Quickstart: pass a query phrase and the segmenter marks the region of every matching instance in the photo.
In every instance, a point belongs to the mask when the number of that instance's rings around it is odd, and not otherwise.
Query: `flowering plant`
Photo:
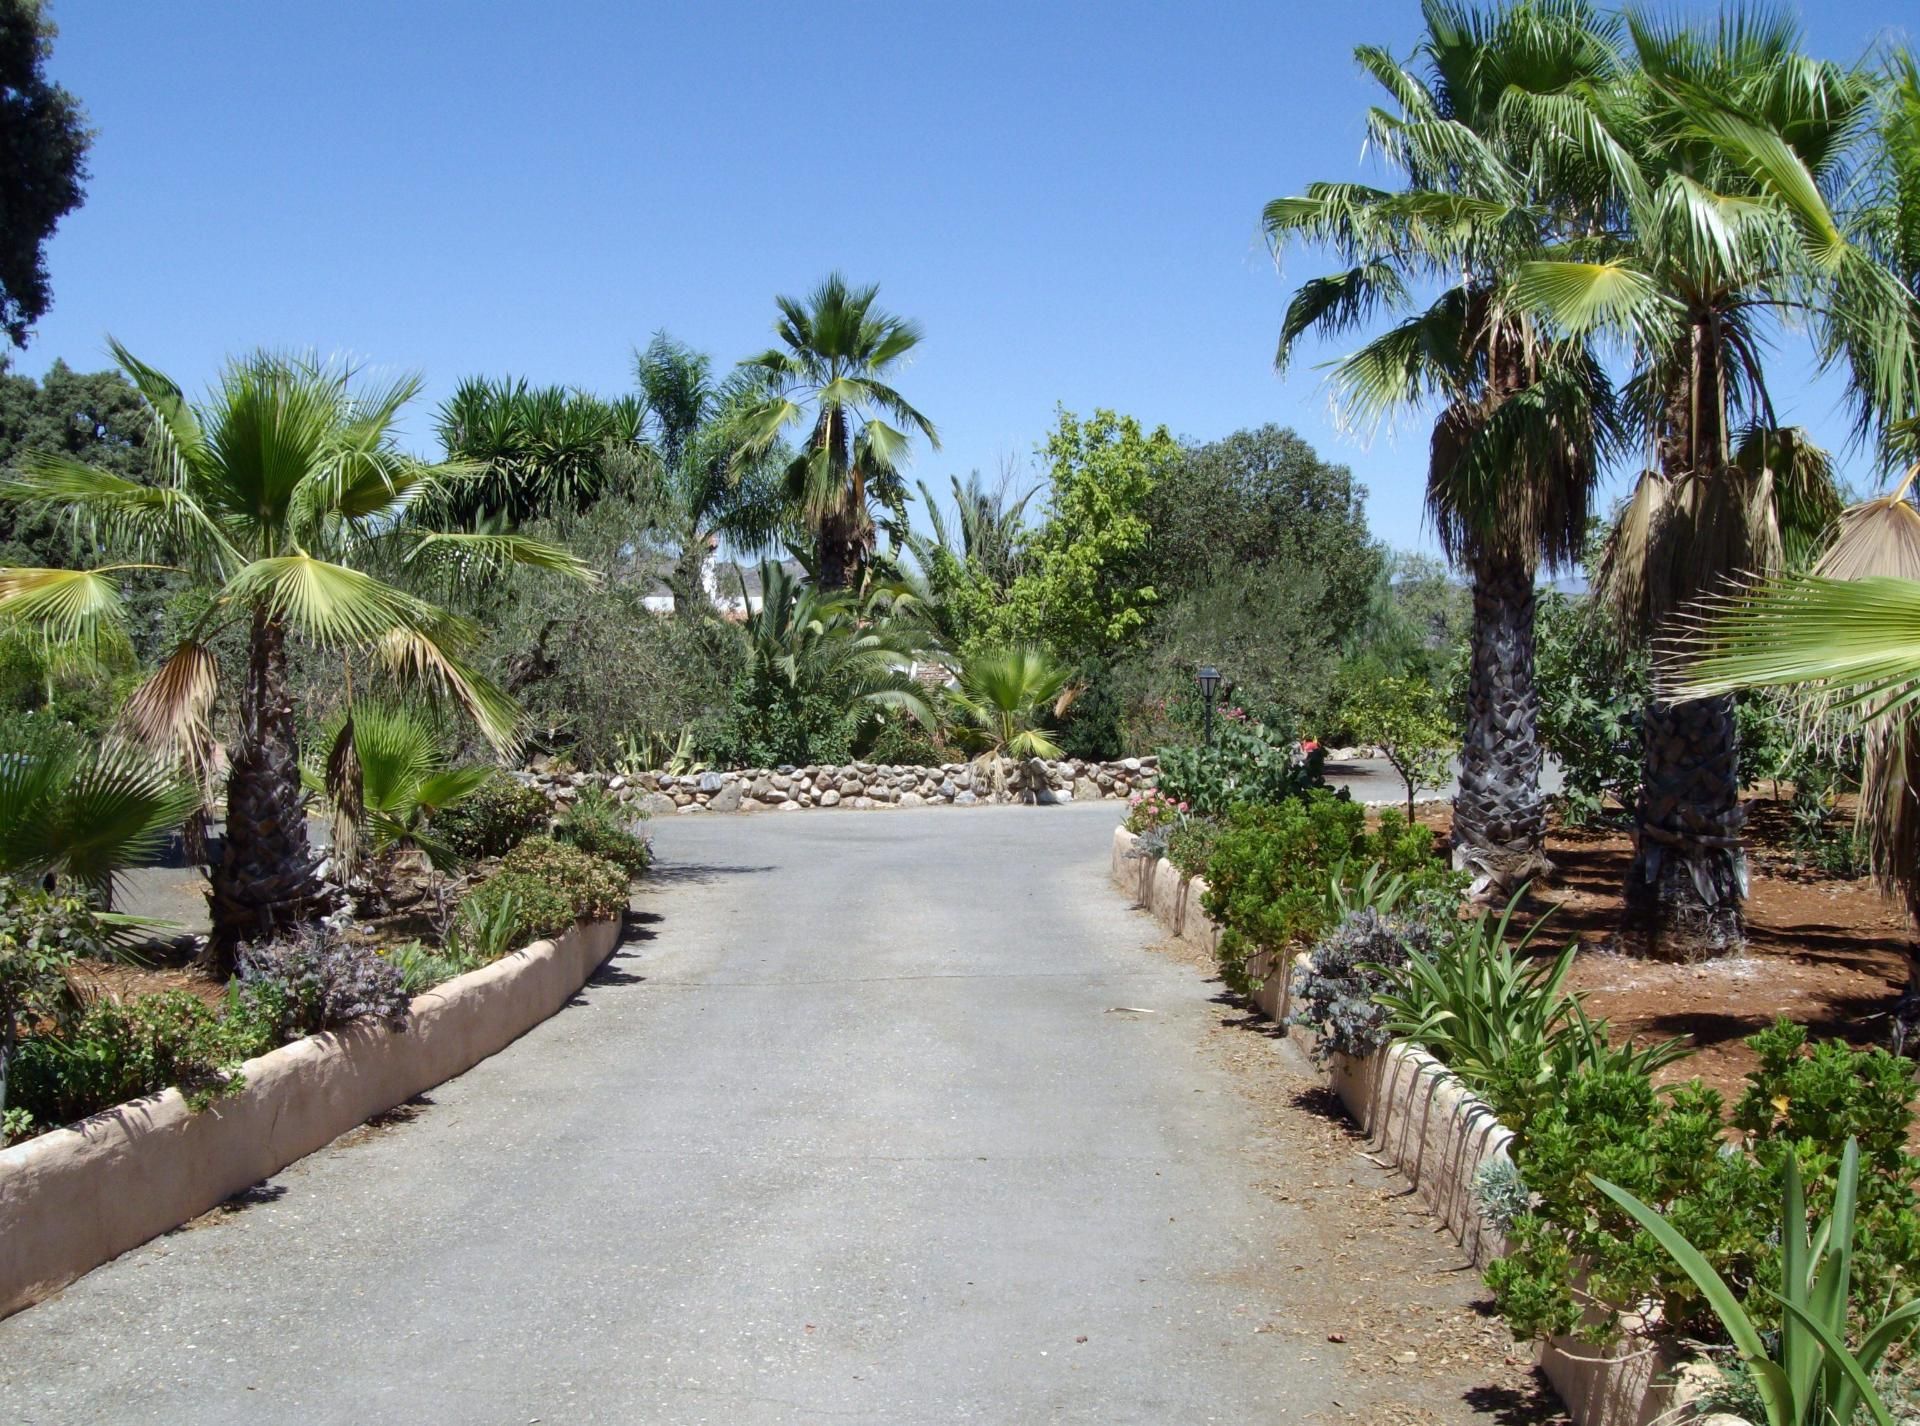
[[[1176,822],[1190,810],[1187,801],[1178,801],[1155,790],[1131,795],[1128,804],[1128,813],[1125,823],[1126,830],[1138,834]]]

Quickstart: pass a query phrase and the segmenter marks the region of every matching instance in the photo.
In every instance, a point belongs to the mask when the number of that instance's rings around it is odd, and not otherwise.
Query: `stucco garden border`
[[[462,1073],[555,1013],[578,992],[619,943],[621,921],[582,922],[555,941],[541,941],[417,996],[404,1030],[367,1022],[293,1042],[244,1064],[244,1088],[196,1113],[176,1089],[135,1100],[0,1152],[0,1317],[29,1306],[111,1259],[197,1216],[370,1119]]]
[[[1438,1060],[1417,1047],[1398,1042],[1359,1060],[1337,1055],[1326,1071],[1329,1085],[1377,1151],[1398,1168],[1479,1269],[1507,1251],[1504,1236],[1481,1217],[1473,1195],[1473,1182],[1483,1163],[1506,1158],[1512,1132]],[[1672,1352],[1649,1346],[1644,1338],[1630,1338],[1606,1348],[1567,1338],[1542,1345],[1538,1363],[1579,1426],[1648,1426],[1674,1411],[1693,1391],[1668,1379],[1679,1360]],[[1167,860],[1131,856],[1137,839],[1122,826],[1113,838],[1112,869],[1115,886],[1175,937],[1211,952],[1221,932],[1201,907],[1207,887],[1203,877],[1183,881]],[[1304,956],[1282,970],[1269,953],[1255,953],[1246,967],[1256,986],[1250,998],[1263,1013],[1284,1025],[1289,1008],[1292,974]],[[1291,1034],[1311,1044],[1311,1032],[1296,1028]]]

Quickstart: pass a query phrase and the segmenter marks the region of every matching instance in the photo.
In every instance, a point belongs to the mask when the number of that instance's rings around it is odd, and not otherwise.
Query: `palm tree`
[[[1028,532],[1024,513],[1037,488],[1015,498],[1005,477],[997,490],[987,488],[976,470],[963,485],[958,475],[950,476],[954,517],[952,524],[926,482],[916,482],[932,528],[931,535],[909,529],[904,540],[917,568],[901,572],[901,579],[913,588],[925,617],[948,647],[960,648],[985,620],[1026,565]]]
[[[1781,571],[1790,546],[1825,524],[1839,506],[1824,457],[1800,435],[1778,429],[1760,356],[1779,313],[1813,315],[1825,355],[1845,353],[1895,387],[1912,364],[1909,299],[1836,220],[1834,198],[1850,171],[1873,93],[1869,76],[1800,54],[1795,28],[1778,17],[1732,11],[1711,35],[1629,20],[1637,67],[1586,104],[1589,143],[1607,153],[1614,194],[1601,221],[1517,274],[1518,299],[1575,333],[1610,331],[1628,348],[1634,366],[1625,401],[1654,458],[1613,530],[1597,583],[1626,628],[1645,638],[1669,630],[1677,613],[1736,574]],[[1737,738],[1730,696],[1656,701],[1647,709],[1645,774],[1626,900],[1629,926],[1648,953],[1686,961],[1739,949],[1744,880]],[[1860,390],[1864,408],[1881,398]]]
[[[748,451],[743,419],[765,402],[765,381],[750,370],[739,369],[720,382],[713,379],[710,359],[661,332],[635,358],[635,374],[647,418],[647,428],[662,467],[662,508],[657,512],[681,552],[669,584],[675,596],[675,612],[709,613],[707,562],[722,540],[740,553],[763,557],[802,533],[786,497],[785,470],[792,455],[782,442]]]
[[[1579,0],[1543,0],[1482,12],[1450,0],[1426,0],[1423,77],[1375,47],[1360,47],[1355,57],[1392,97],[1397,112],[1374,109],[1368,125],[1374,145],[1406,178],[1397,191],[1330,182],[1267,205],[1264,225],[1276,250],[1295,240],[1329,245],[1349,267],[1302,284],[1288,308],[1275,361],[1283,371],[1304,334],[1343,335],[1384,313],[1408,311],[1417,284],[1448,283],[1438,296],[1335,365],[1333,380],[1350,420],[1372,426],[1394,409],[1444,403],[1432,433],[1426,500],[1449,558],[1468,567],[1473,583],[1472,660],[1454,827],[1455,864],[1475,870],[1479,888],[1502,895],[1546,867],[1534,668],[1535,572],[1578,559],[1583,547],[1599,448],[1611,419],[1611,392],[1600,367],[1581,342],[1561,339],[1505,299],[1504,285],[1516,264],[1588,217],[1605,192],[1587,155],[1545,142],[1580,93],[1610,83],[1616,66],[1611,34]]]
[[[21,476],[0,486],[0,499],[72,509],[137,558],[161,558],[205,598],[205,610],[160,667],[131,697],[121,717],[130,736],[187,762],[203,779],[212,765],[212,718],[221,683],[212,641],[226,628],[246,628],[246,670],[232,700],[236,727],[226,784],[226,838],[210,887],[215,962],[230,970],[238,944],[316,915],[329,899],[308,843],[298,755],[297,719],[288,684],[288,644],[294,638],[343,654],[363,652],[383,675],[434,691],[464,708],[496,750],[517,746],[519,715],[514,703],[465,661],[480,632],[473,624],[366,572],[364,565],[388,555],[414,569],[448,566],[469,571],[516,562],[583,577],[580,563],[560,549],[510,535],[436,533],[404,518],[420,499],[473,475],[467,467],[426,465],[400,452],[392,435],[397,413],[419,390],[415,377],[354,391],[351,371],[264,352],[229,363],[206,404],[190,406],[175,383],[115,344],[115,355],[151,412],[155,479],[144,485],[54,454],[35,457]],[[119,580],[129,565],[93,569],[0,569],[0,616],[68,644],[107,640],[125,623]],[[332,760],[349,776],[351,760]]]
[[[876,527],[884,522],[903,532],[905,493],[901,470],[914,429],[935,449],[940,445],[934,425],[885,380],[922,340],[918,325],[875,307],[878,286],[850,288],[838,273],[821,284],[805,302],[783,296],[776,299],[782,315],[774,328],[782,344],[742,363],[766,382],[768,393],[745,418],[744,457],[768,450],[788,427],[803,425],[809,429],[803,447],[786,468],[788,496],[813,532],[819,581],[828,592],[856,586],[876,544]]]
[[[303,776],[309,791],[327,797],[334,809],[332,848],[344,881],[359,866],[361,834],[369,832],[370,852],[376,862],[394,852],[419,850],[437,867],[453,863],[458,857],[431,832],[434,815],[465,800],[496,773],[486,764],[454,765],[434,720],[420,707],[381,699],[361,699],[329,742],[336,757],[350,753],[360,776],[345,780],[321,767],[308,767]]]
[[[0,875],[68,880],[85,889],[98,905],[110,909],[115,874],[158,850],[170,831],[181,826],[200,805],[200,792],[174,768],[120,740],[110,739],[85,748],[76,743],[0,755]]]
[[[1068,686],[1073,672],[1036,647],[1020,646],[982,653],[969,659],[959,674],[958,687],[947,696],[958,718],[956,729],[963,743],[977,748],[976,760],[991,770],[996,797],[1005,797],[1008,787],[1007,760],[1028,764],[1026,780],[1030,796],[1047,786],[1044,771],[1031,768],[1032,761],[1062,757],[1061,749],[1045,731],[1046,722],[1063,717],[1078,691]]]

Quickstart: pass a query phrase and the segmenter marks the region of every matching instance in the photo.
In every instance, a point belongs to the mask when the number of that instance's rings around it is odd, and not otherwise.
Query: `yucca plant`
[[[432,834],[432,816],[465,800],[492,776],[495,769],[485,764],[454,766],[444,739],[429,712],[414,705],[363,699],[353,706],[329,743],[336,766],[331,777],[326,766],[308,766],[303,775],[310,791],[327,798],[333,809],[332,847],[343,876],[351,876],[362,860],[360,844],[364,833],[373,859],[395,851],[420,850],[438,868],[457,862],[456,854]],[[341,776],[336,764],[349,750],[359,776]]]
[[[123,741],[111,738],[88,747],[58,746],[33,752],[0,752],[0,873],[25,879],[61,878],[83,888],[99,907],[111,907],[114,875],[157,851],[171,831],[180,827],[202,806],[198,789],[172,766]]]
[[[1850,1290],[1859,1171],[1859,1145],[1849,1138],[1841,1160],[1831,1216],[1810,1230],[1798,1160],[1792,1152],[1785,1154],[1779,1239],[1782,1291],[1775,1293],[1784,1310],[1777,1347],[1771,1350],[1737,1294],[1708,1261],[1662,1214],[1619,1186],[1594,1176],[1593,1184],[1626,1211],[1693,1280],[1745,1362],[1765,1406],[1767,1426],[1851,1426],[1862,1408],[1878,1426],[1895,1424],[1871,1377],[1889,1349],[1906,1339],[1920,1324],[1920,1299],[1864,1324],[1854,1349],[1847,1345],[1853,1308]]]
[[[475,625],[368,572],[368,566],[473,572],[513,562],[586,578],[583,566],[565,550],[510,535],[437,532],[404,518],[423,496],[478,474],[471,466],[428,466],[401,453],[393,434],[397,414],[419,389],[416,377],[356,391],[350,370],[263,352],[230,363],[205,405],[190,406],[175,383],[116,344],[114,353],[151,413],[154,480],[141,484],[53,453],[32,456],[23,475],[0,485],[0,500],[69,511],[137,559],[159,559],[206,596],[204,612],[123,711],[123,725],[133,738],[206,774],[212,764],[212,714],[220,686],[212,639],[233,625],[247,630],[247,668],[231,699],[237,732],[226,779],[226,838],[210,891],[215,963],[230,973],[240,940],[265,936],[314,916],[327,900],[307,838],[296,715],[288,685],[289,641],[368,656],[383,675],[448,699],[466,711],[497,750],[517,746],[520,718],[515,704],[466,660],[480,633]],[[87,644],[125,637],[119,565],[93,569],[0,569],[0,621],[31,627],[57,642]]]
[[[996,795],[1005,795],[1008,785],[1006,762],[1059,758],[1062,751],[1045,729],[1048,722],[1063,716],[1079,690],[1069,686],[1073,672],[1036,647],[1020,646],[986,652],[968,659],[958,676],[958,687],[948,693],[957,741],[975,752],[975,761],[990,772]]]

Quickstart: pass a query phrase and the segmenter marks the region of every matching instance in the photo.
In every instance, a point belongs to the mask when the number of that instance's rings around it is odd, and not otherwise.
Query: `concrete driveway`
[[[680,817],[658,826],[661,867],[637,898],[637,932],[574,1006],[384,1126],[356,1132],[263,1185],[245,1202],[129,1254],[0,1326],[0,1416],[16,1422],[780,1423],[1235,1423],[1339,1416],[1367,1397],[1366,1366],[1299,1358],[1324,1332],[1284,1290],[1302,1209],[1266,1193],[1241,1095],[1201,1041],[1223,1012],[1192,967],[1145,952],[1157,931],[1105,884],[1114,805],[802,816]]]

